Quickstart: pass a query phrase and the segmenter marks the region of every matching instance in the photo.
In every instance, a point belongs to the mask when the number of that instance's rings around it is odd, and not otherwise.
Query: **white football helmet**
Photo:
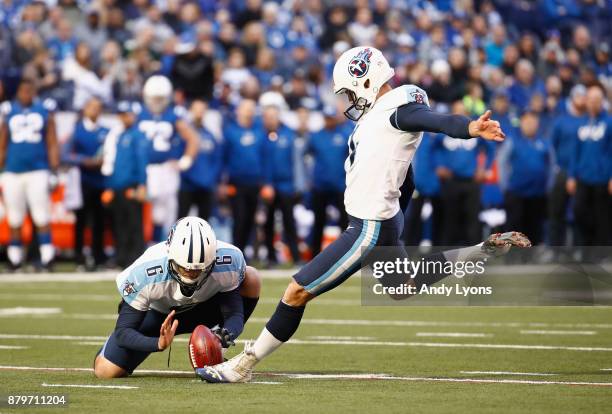
[[[333,86],[335,94],[346,93],[352,105],[344,112],[345,116],[356,122],[374,103],[381,87],[393,77],[395,73],[380,50],[370,46],[354,47],[346,51],[340,56],[333,69]]]
[[[143,88],[143,101],[148,109],[155,114],[160,114],[167,108],[171,101],[173,90],[171,82],[167,77],[160,75],[154,75],[147,79]]]
[[[168,269],[171,276],[180,286],[182,294],[189,297],[202,286],[212,271],[216,261],[217,240],[214,231],[206,221],[198,217],[188,216],[180,219],[172,226],[167,240],[168,254]]]

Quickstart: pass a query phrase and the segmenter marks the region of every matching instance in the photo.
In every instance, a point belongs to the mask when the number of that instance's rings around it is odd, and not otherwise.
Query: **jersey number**
[[[168,152],[171,148],[171,140],[173,133],[173,127],[171,123],[166,121],[160,121],[144,120],[140,122],[139,127],[140,131],[144,133],[147,138],[152,141],[154,150],[160,152]]]
[[[216,265],[228,265],[232,264],[232,257],[228,255],[222,255],[224,256],[218,257],[216,259]]]
[[[11,136],[11,140],[16,143],[39,143],[42,139],[42,130],[44,125],[44,121],[42,115],[38,113],[30,113],[26,114],[17,114],[10,118],[9,125]]]
[[[161,265],[157,265],[146,269],[146,272],[147,276],[153,277],[163,273],[163,268]]]

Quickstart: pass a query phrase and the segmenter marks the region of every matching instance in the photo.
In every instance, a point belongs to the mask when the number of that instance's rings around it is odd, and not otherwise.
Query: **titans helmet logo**
[[[372,55],[372,51],[368,48],[361,51],[355,56],[351,59],[348,66],[348,70],[350,75],[357,78],[361,78],[367,74],[369,69],[370,62],[370,58]]]

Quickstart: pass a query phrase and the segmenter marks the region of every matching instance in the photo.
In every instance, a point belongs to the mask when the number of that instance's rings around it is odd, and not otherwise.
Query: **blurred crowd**
[[[198,146],[188,166],[179,151],[174,158],[183,162],[177,192],[162,195],[176,199],[175,203],[153,212],[158,240],[175,218],[195,209],[203,218],[231,216],[232,241],[241,248],[261,242],[269,262],[277,262],[277,241],[284,240],[290,261],[300,262],[306,242],[314,254],[320,249],[326,225],[347,223],[342,203],[344,184],[343,164],[353,124],[341,115],[345,105],[332,95],[331,72],[337,57],[354,45],[371,45],[381,50],[395,69],[394,85],[410,83],[423,87],[436,111],[459,113],[475,118],[490,107],[509,138],[502,144],[489,144],[476,139],[461,141],[426,133],[413,164],[416,189],[409,204],[404,238],[408,244],[458,245],[479,242],[487,230],[509,228],[526,232],[537,245],[608,245],[612,237],[612,126],[609,103],[612,99],[612,1],[608,0],[357,0],[347,1],[301,0],[48,0],[42,1],[0,0],[0,100],[12,100],[24,78],[35,88],[38,99],[56,102],[55,111],[77,113],[81,124],[62,146],[62,164],[81,168],[83,207],[77,211],[77,233],[89,224],[101,233],[102,194],[108,185],[91,179],[108,160],[91,161],[102,152],[107,128],[87,150],[76,148],[74,142],[84,139],[103,112],[138,112],[118,109],[119,104],[142,102],[145,81],[156,74],[171,80],[171,106],[176,114],[174,135],[182,135],[182,154],[190,153],[190,145]],[[138,186],[147,184],[147,178],[122,184],[137,192],[131,201],[154,197],[151,182],[143,193]],[[301,206],[314,213],[306,233],[300,233]],[[94,239],[94,261],[103,262],[101,234]],[[165,187],[163,172],[152,186]],[[120,204],[114,211],[123,216],[127,205]],[[127,128],[140,121],[138,116],[125,122]],[[83,244],[81,235],[77,239],[78,254]],[[142,244],[124,240],[126,247]],[[140,219],[137,215],[122,227]]]

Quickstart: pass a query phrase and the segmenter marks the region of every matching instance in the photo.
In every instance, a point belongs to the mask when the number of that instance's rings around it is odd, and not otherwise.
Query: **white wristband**
[[[193,161],[192,157],[191,157],[187,155],[184,155],[179,159],[178,164],[179,170],[184,171],[188,170],[192,165]]]

